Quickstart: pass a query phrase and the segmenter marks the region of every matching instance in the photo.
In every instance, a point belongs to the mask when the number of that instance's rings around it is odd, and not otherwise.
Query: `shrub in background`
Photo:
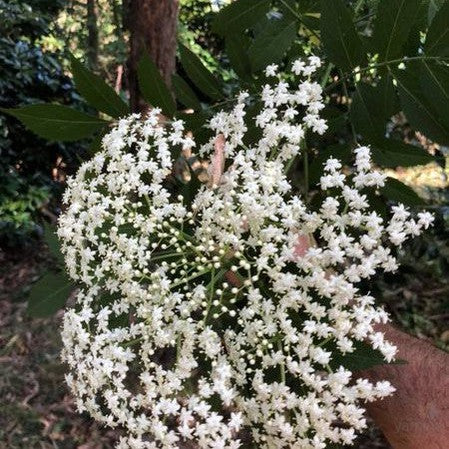
[[[41,207],[59,194],[61,187],[55,168],[58,161],[63,161],[66,170],[70,170],[78,161],[77,152],[84,147],[79,143],[73,144],[49,142],[28,131],[16,119],[2,114],[0,118],[0,247],[13,246],[25,243],[37,230],[36,225]],[[1,25],[0,50],[0,64],[2,68],[0,80],[0,106],[5,108],[40,102],[54,102],[79,106],[81,102],[74,89],[70,78],[65,75],[59,61],[63,54],[45,52],[41,46],[40,39],[49,33],[51,22],[64,4],[62,1],[35,1],[31,3],[20,1],[0,1],[0,21]]]

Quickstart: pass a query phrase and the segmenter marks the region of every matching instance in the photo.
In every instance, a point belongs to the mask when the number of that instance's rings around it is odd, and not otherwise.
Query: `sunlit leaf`
[[[61,141],[75,141],[89,136],[103,128],[108,124],[108,122],[66,106],[51,104],[35,104],[13,109],[8,109],[0,108],[2,112],[9,114],[17,118],[29,129],[39,136],[50,140]]]
[[[242,34],[237,35],[233,34],[226,37],[225,44],[226,48],[226,52],[228,56],[232,67],[236,73],[240,78],[247,79],[251,78],[251,63],[248,55],[248,51],[250,44],[248,37]]]
[[[100,111],[105,113],[112,117],[117,118],[126,115],[129,111],[128,105],[122,99],[102,78],[91,72],[75,58],[71,55],[71,65],[73,78],[78,91],[89,104]]]
[[[184,79],[175,73],[172,77],[172,81],[173,87],[177,100],[181,103],[186,107],[191,108],[197,110],[201,109],[201,105],[195,93]]]
[[[217,100],[223,97],[222,87],[219,81],[215,77],[204,65],[198,56],[182,44],[179,46],[181,61],[183,67],[191,81],[205,94],[211,98]]]
[[[321,0],[321,37],[328,59],[344,71],[349,71],[362,63],[366,62],[366,53],[364,49],[362,41],[356,30],[351,12],[346,6],[344,0]]]
[[[74,287],[72,282],[65,273],[61,272],[57,273],[49,273],[45,275],[38,281],[34,284],[30,292],[28,304],[28,312],[31,316],[38,317],[47,317],[52,315],[62,308],[63,308],[69,295]]]
[[[141,58],[139,62],[137,71],[138,75],[139,86],[143,97],[148,103],[154,107],[159,107],[166,116],[172,117],[176,110],[176,106],[174,100],[170,91],[166,85],[157,67],[148,54],[145,53]]]
[[[253,71],[258,71],[265,68],[268,64],[279,62],[294,41],[297,34],[297,27],[296,22],[284,20],[271,20],[261,33],[258,34],[248,50],[248,53]]]
[[[385,186],[381,188],[382,194],[388,199],[394,202],[402,203],[408,206],[416,206],[423,205],[424,201],[418,196],[414,190],[403,183],[394,178],[388,177],[386,181]]]
[[[428,92],[424,94],[423,87],[421,82],[423,71],[427,70],[421,61],[417,61],[407,64],[406,70],[395,70],[394,75],[398,85],[401,104],[403,110],[408,120],[413,127],[424,134],[429,138],[441,144],[449,145],[449,117],[443,114],[438,110],[434,108],[429,98],[429,94],[430,86],[424,86]]]
[[[381,140],[377,140],[372,146],[373,159],[375,163],[383,167],[389,168],[402,167],[407,167],[427,164],[435,160],[432,155],[422,148],[396,140],[390,139],[383,139]]]
[[[270,0],[236,0],[220,10],[220,11],[215,17],[212,23],[212,30],[222,35],[229,34],[249,28],[255,23],[262,19],[269,10],[270,6]]]
[[[379,62],[395,59],[403,54],[403,48],[415,23],[421,0],[381,0],[378,5],[376,17],[374,24],[373,43],[375,49],[379,56]]]
[[[61,250],[61,246],[57,236],[55,227],[47,224],[44,227],[44,240],[48,247],[52,256],[56,259],[57,262],[61,264],[65,261]]]

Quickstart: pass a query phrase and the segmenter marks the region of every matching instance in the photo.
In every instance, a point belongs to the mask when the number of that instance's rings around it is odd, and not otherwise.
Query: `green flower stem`
[[[325,73],[324,73],[320,83],[321,87],[324,88],[332,70],[334,68],[334,64],[330,63],[329,63],[326,68]]]
[[[210,270],[208,269],[199,272],[187,278],[181,280],[172,284],[171,287],[172,288],[177,287],[181,285],[185,284],[194,279],[202,276],[210,272]]]
[[[141,343],[139,342],[143,341],[143,337],[140,337],[122,344],[123,347],[127,347],[134,346],[136,344]]]
[[[373,69],[389,66],[394,64],[398,64],[418,60],[448,61],[449,57],[432,56],[428,56],[422,55],[423,56],[406,57],[390,60],[379,63],[370,64],[365,67],[356,69],[350,72],[342,73],[341,78],[325,88],[326,93],[330,91],[335,87],[343,83],[347,79],[356,75],[364,73]]]
[[[207,307],[203,322],[204,326],[206,326],[213,300],[214,296],[214,294],[215,288],[214,290],[215,283],[222,279],[228,270],[229,269],[223,268],[222,268],[217,273],[215,269],[212,270],[211,280],[207,287],[206,286],[207,290],[210,290],[210,293]]]
[[[346,82],[346,80],[343,80],[343,85],[342,83],[343,91],[343,92],[346,98],[348,109],[349,111],[349,101],[350,99],[348,90]],[[352,132],[353,140],[354,144],[357,145],[358,143],[358,141],[356,131],[354,126],[352,120],[350,120],[351,134]]]
[[[320,40],[320,36],[316,33],[316,31],[307,26],[303,21],[302,16],[299,14],[293,9],[291,7],[285,0],[280,0],[280,3],[294,15],[301,23],[316,39]]]
[[[213,299],[215,280],[215,269],[213,269],[212,272],[211,276],[211,280],[207,288],[208,290],[210,289],[209,297],[205,316],[204,317],[204,323],[205,327],[206,325],[210,311],[212,305]]]
[[[304,161],[303,159],[304,167],[304,184],[305,198],[307,201],[307,197],[309,192],[309,170],[308,151],[307,147],[304,143],[303,153],[304,151]]]
[[[286,378],[285,365],[283,361],[280,365],[280,373],[281,381],[284,385],[286,382]],[[282,341],[280,340],[277,341],[278,350],[282,352]]]

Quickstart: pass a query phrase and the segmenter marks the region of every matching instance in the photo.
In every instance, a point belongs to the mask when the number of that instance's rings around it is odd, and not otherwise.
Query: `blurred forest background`
[[[60,314],[48,319],[30,318],[26,311],[26,301],[31,285],[55,263],[43,239],[44,223],[54,223],[58,215],[65,180],[89,155],[92,142],[88,140],[58,143],[38,138],[13,117],[0,113],[0,449],[35,448],[96,449],[112,447],[112,431],[101,429],[87,417],[77,415],[63,382],[63,368],[60,364],[58,331]],[[86,112],[93,112],[76,91],[70,73],[70,54],[81,60],[119,93],[125,96],[129,88],[126,74],[130,29],[128,0],[0,0],[0,108],[8,108],[41,102],[65,104]],[[405,247],[401,256],[403,266],[398,274],[380,278],[373,286],[374,292],[385,304],[397,324],[412,334],[430,339],[443,350],[449,350],[449,278],[449,184],[446,169],[447,147],[434,143],[412,129],[403,113],[396,113],[387,126],[405,142],[421,146],[436,158],[429,164],[409,167],[396,165],[385,169],[390,176],[400,180],[413,189],[436,215],[436,226],[423,237]],[[238,84],[224,49],[223,38],[211,32],[211,22],[221,3],[208,0],[180,0],[178,39],[200,56],[205,66],[231,89]],[[370,433],[360,439],[358,447],[368,449],[389,447],[373,426]],[[369,29],[376,1],[358,2],[359,20]],[[443,2],[425,0],[426,16],[435,14]],[[349,126],[343,138],[352,139]],[[319,38],[308,34],[308,41]]]

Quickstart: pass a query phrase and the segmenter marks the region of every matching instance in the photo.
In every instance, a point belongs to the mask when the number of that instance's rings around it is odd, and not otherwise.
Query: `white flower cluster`
[[[67,379],[80,411],[85,411],[104,424],[126,430],[117,447],[122,449],[191,448],[229,449],[241,447],[319,449],[330,443],[350,444],[365,425],[362,401],[372,401],[393,393],[389,382],[373,384],[362,378],[355,380],[341,361],[361,344],[369,344],[391,362],[396,350],[373,326],[387,320],[387,314],[359,289],[360,280],[371,278],[378,270],[395,271],[397,263],[388,245],[397,246],[429,225],[433,218],[422,212],[415,221],[403,206],[394,207],[389,222],[370,210],[365,190],[384,185],[384,175],[372,170],[368,147],[357,148],[353,173],[344,173],[339,160],[329,159],[320,183],[324,201],[314,212],[294,193],[285,174],[287,162],[299,154],[306,128],[322,133],[327,125],[318,115],[323,106],[320,86],[309,79],[321,62],[315,57],[306,62],[296,61],[292,70],[303,77],[294,91],[283,81],[263,87],[261,110],[255,120],[262,137],[250,147],[244,146],[246,94],[241,94],[233,111],[218,113],[209,124],[225,143],[220,163],[226,158],[222,174],[212,183],[202,185],[191,202],[177,191],[171,175],[177,148],[194,146],[179,122],[163,126],[158,123],[158,109],[144,119],[134,115],[122,120],[103,140],[103,151],[82,166],[70,183],[64,199],[68,210],[61,216],[58,231],[70,276],[83,285],[74,308],[65,313],[63,332],[63,357],[71,369]],[[215,138],[199,150],[205,158],[213,157]],[[269,67],[267,75],[276,76],[276,67]]]

